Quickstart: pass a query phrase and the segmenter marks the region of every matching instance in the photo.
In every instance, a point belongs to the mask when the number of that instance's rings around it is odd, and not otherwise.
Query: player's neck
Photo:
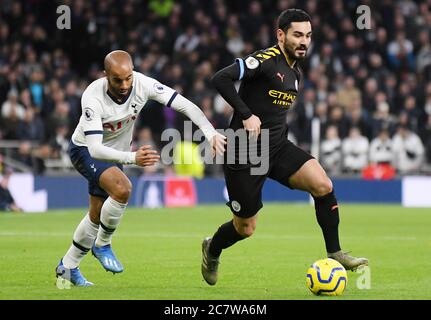
[[[280,49],[285,57],[287,64],[288,62],[289,67],[293,68],[296,64],[296,60],[292,58],[286,53],[283,45],[279,43],[278,42],[278,47],[279,45]]]
[[[116,96],[110,89],[108,85],[107,95],[114,101],[114,102],[118,104],[122,104],[126,102],[128,99],[132,90],[132,88],[131,88],[126,96]]]

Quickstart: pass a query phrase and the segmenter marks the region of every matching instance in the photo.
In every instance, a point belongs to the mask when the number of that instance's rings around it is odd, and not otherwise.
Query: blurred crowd
[[[275,20],[282,10],[299,6],[312,16],[313,41],[306,60],[301,64],[304,73],[301,96],[286,120],[289,124],[290,138],[307,151],[311,148],[312,118],[320,119],[320,161],[332,175],[347,173],[358,174],[370,163],[384,163],[392,165],[401,175],[428,172],[431,161],[431,0],[384,0],[380,1],[332,0],[283,0],[237,1],[217,0],[208,1],[190,0],[103,0],[95,1],[73,0],[2,0],[0,11],[0,152],[4,157],[40,174],[46,171],[47,165],[56,164],[60,167],[70,164],[66,153],[68,141],[81,115],[80,97],[87,85],[103,75],[103,58],[110,50],[121,49],[128,51],[133,57],[135,69],[174,88],[199,106],[216,128],[226,128],[233,111],[210,85],[210,78],[218,70],[232,63],[234,59],[275,44]],[[140,115],[135,134],[135,146],[147,141],[162,149],[161,133],[167,128],[183,129],[184,116],[150,101]],[[71,8],[71,29],[58,30],[56,8],[64,3]],[[360,30],[356,25],[359,15],[355,12],[359,5],[368,5],[371,13],[371,29]],[[210,165],[206,170],[207,175],[221,173]],[[165,170],[162,165],[155,170]]]

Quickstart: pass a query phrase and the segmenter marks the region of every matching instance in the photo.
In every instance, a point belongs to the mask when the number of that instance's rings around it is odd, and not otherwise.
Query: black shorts
[[[270,157],[268,173],[260,175],[251,175],[251,168],[243,165],[237,165],[223,164],[226,185],[230,200],[227,204],[235,215],[242,218],[248,218],[253,216],[263,207],[262,200],[262,188],[267,177],[268,177],[292,189],[288,181],[291,176],[300,169],[303,164],[309,160],[314,158],[308,153],[298,147],[288,140],[282,147]]]

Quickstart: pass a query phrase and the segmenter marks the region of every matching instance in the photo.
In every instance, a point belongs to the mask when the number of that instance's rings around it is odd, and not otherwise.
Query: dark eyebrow
[[[112,79],[117,80],[122,80],[122,79],[118,77],[115,77]],[[131,74],[127,76],[126,79],[130,78],[132,75],[133,74]]]
[[[304,36],[304,33],[299,31],[293,31],[293,34],[302,36],[303,34]],[[311,35],[313,33],[311,31],[307,33],[307,35]]]

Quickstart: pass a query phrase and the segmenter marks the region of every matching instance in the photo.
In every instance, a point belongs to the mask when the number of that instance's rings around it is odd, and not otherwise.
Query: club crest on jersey
[[[91,121],[94,117],[94,112],[93,110],[89,108],[85,108],[84,110],[84,114],[85,118],[87,121]]]
[[[163,85],[159,83],[155,83],[153,86],[154,91],[159,94],[163,94],[164,92],[164,87]]]
[[[250,69],[255,69],[259,66],[259,62],[256,58],[252,57],[248,57],[245,61],[246,66]]]

